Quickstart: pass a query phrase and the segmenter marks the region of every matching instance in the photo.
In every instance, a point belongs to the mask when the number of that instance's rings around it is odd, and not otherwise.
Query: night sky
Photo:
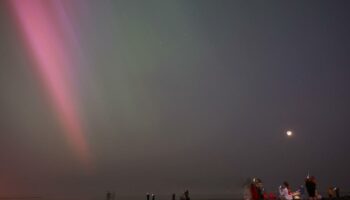
[[[0,196],[29,195],[90,197],[103,194],[109,189],[120,195],[153,193],[162,194],[179,193],[188,188],[192,194],[239,194],[242,185],[247,178],[256,176],[262,179],[267,191],[275,191],[284,180],[289,181],[293,190],[302,184],[307,173],[315,175],[322,193],[330,185],[340,186],[341,191],[349,191],[350,90],[350,1],[174,1],[16,0],[1,0],[0,6]],[[293,137],[286,138],[286,130],[293,130]]]

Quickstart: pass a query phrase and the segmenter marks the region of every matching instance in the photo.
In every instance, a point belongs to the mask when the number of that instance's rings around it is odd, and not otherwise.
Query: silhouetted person
[[[156,195],[152,194],[152,200],[155,200],[155,196]]]
[[[257,178],[257,182],[256,184],[259,197],[260,200],[263,200],[264,198],[264,189],[263,184],[261,180],[262,179]]]
[[[189,191],[187,189],[184,193],[185,200],[190,200],[189,193]]]
[[[111,198],[112,194],[108,191],[106,195],[106,200],[111,200]]]
[[[302,184],[299,188],[299,191],[301,200],[305,200],[306,199],[305,190],[304,186]]]
[[[336,198],[340,198],[340,191],[339,187],[335,187],[337,188],[334,188]]]
[[[175,200],[176,198],[176,194],[174,194],[176,193],[172,194],[172,200]]]
[[[186,195],[182,194],[179,199],[180,200],[185,200],[185,196]]]
[[[310,200],[315,200],[317,199],[316,194],[316,182],[315,177],[311,176],[313,177],[307,177],[305,181],[305,186],[308,193],[309,197]]]
[[[334,196],[334,192],[335,192],[333,187],[330,186],[328,189],[327,194],[328,192],[328,197],[329,199],[333,199],[335,195]]]
[[[150,200],[150,194],[148,192],[146,195],[146,200]]]

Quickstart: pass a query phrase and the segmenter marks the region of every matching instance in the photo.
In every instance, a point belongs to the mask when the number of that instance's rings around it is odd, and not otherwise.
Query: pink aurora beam
[[[78,61],[73,61],[74,55],[78,55],[74,51],[74,44],[71,43],[74,39],[71,34],[64,34],[72,31],[66,29],[72,29],[67,23],[67,19],[62,14],[62,8],[59,3],[51,1],[41,0],[9,0],[17,19],[18,25],[21,31],[27,46],[30,57],[34,62],[35,70],[40,78],[51,101],[52,105],[63,128],[66,137],[80,161],[86,164],[90,163],[90,155],[87,143],[77,111],[74,100],[72,73],[74,66]]]

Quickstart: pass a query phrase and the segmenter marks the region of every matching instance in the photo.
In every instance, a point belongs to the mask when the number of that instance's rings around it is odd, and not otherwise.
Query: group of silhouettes
[[[257,178],[253,178],[250,183],[245,186],[244,195],[244,200],[274,200],[278,199],[283,200],[316,200],[323,199],[317,189],[317,185],[316,180],[314,176],[307,176],[305,179],[305,184],[300,186],[299,189],[293,192],[290,187],[289,183],[285,180],[283,183],[278,189],[278,195],[272,192],[268,194],[264,189],[261,179]],[[329,187],[328,192],[328,198],[331,199],[340,197],[339,191],[339,187]]]
[[[115,198],[115,192],[113,192],[107,191],[106,196],[106,200],[115,200],[116,196]]]
[[[185,192],[181,195],[179,200],[190,200],[189,191],[190,190],[185,190]],[[113,192],[114,193],[107,191],[106,196],[106,200],[115,200],[115,193]],[[146,196],[146,200],[156,200],[156,196],[155,194],[151,194],[147,193]],[[172,200],[176,200],[176,194],[174,194],[176,193],[172,194]]]
[[[323,198],[319,193],[317,189],[317,185],[316,180],[314,176],[307,176],[305,179],[305,184],[300,186],[299,189],[294,192],[293,193],[288,182],[284,181],[282,185],[278,189],[279,196],[272,192],[268,194],[264,189],[262,181],[258,178],[254,178],[245,186],[244,195],[244,200],[278,200],[276,199],[283,200],[319,200]],[[339,187],[329,187],[327,193],[328,191],[328,199],[340,198]],[[179,200],[190,200],[189,190],[185,190],[183,194],[180,196]],[[115,200],[115,193],[107,192],[106,197],[107,200]],[[156,195],[147,193],[146,196],[146,200],[156,200]],[[176,200],[176,195],[175,192],[172,196],[172,200]]]
[[[185,192],[180,196],[180,200],[190,200],[189,191],[190,190],[185,190]],[[148,192],[146,195],[146,200],[156,200],[156,198],[155,194],[150,195]],[[176,195],[174,192],[172,195],[172,200],[176,200]]]

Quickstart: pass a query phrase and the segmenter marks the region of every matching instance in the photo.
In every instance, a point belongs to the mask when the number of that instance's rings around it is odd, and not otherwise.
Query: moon
[[[291,136],[293,135],[293,132],[289,130],[286,132],[286,135],[290,137]]]

